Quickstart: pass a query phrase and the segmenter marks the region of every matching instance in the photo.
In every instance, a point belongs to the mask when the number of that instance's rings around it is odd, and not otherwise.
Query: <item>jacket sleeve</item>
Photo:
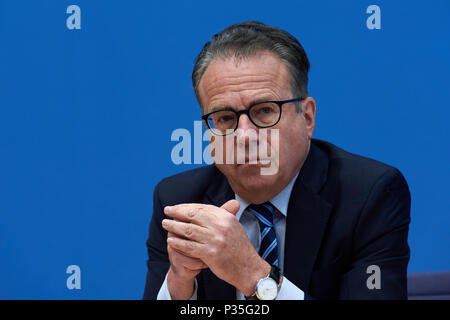
[[[362,209],[353,236],[352,259],[349,268],[342,275],[340,279],[340,299],[407,299],[407,267],[410,256],[410,251],[407,240],[410,221],[410,214],[411,198],[407,183],[401,173],[396,169],[392,168],[387,171],[374,183]]]
[[[146,281],[143,298],[145,300],[155,300],[162,285],[170,265],[167,250],[167,232],[162,227],[161,223],[165,216],[159,195],[159,183],[155,188],[153,198],[153,213],[150,224],[149,231],[149,236],[146,244],[148,253]]]

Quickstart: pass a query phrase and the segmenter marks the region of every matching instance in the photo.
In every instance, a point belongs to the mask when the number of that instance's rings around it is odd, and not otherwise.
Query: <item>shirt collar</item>
[[[298,172],[294,178],[291,181],[280,193],[270,200],[270,203],[278,209],[286,218],[287,212],[289,200],[292,190],[294,184],[297,178],[299,173]],[[235,199],[240,203],[240,207],[235,217],[239,220],[243,212],[247,207],[250,203],[240,197],[235,192]]]

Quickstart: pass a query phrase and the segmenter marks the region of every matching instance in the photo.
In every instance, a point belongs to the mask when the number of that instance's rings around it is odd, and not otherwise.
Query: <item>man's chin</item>
[[[226,176],[228,181],[234,192],[240,195],[244,199],[253,203],[257,203],[267,201],[272,193],[279,177],[279,174],[267,175],[261,174],[261,171],[266,165],[260,163],[258,164],[254,164],[246,163],[248,164],[230,165],[222,165],[216,164],[219,170]],[[260,195],[256,198],[254,197]]]
[[[243,183],[243,184],[252,188],[265,188],[270,187],[272,183],[276,180],[276,175],[267,175],[263,174],[264,170],[263,169],[268,166],[261,164],[243,164],[237,166],[236,171],[236,178],[240,179]]]

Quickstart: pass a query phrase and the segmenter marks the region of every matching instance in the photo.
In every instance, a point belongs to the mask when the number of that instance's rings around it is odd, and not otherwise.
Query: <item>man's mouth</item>
[[[259,157],[255,159],[253,158],[246,157],[244,160],[244,163],[239,163],[238,161],[238,165],[266,165],[270,164],[271,159],[260,159]]]

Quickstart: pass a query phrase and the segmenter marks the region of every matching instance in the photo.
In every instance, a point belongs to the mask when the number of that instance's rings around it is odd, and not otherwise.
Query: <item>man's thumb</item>
[[[238,201],[234,199],[228,201],[220,207],[226,210],[231,213],[231,214],[236,215],[240,207],[240,205]]]

